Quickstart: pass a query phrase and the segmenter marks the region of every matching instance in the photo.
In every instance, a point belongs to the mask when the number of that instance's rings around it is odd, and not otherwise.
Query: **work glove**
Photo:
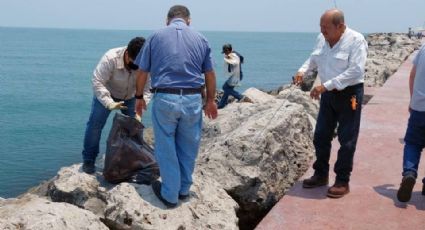
[[[124,101],[119,101],[121,102],[114,102],[107,105],[107,109],[112,110],[126,110],[127,108],[127,106],[124,106]]]
[[[135,117],[136,120],[140,122],[142,122],[142,119],[140,115],[138,114],[136,114]]]

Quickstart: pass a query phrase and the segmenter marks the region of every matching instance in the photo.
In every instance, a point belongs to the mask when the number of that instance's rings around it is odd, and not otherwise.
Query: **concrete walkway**
[[[354,167],[350,184],[351,192],[343,198],[333,199],[326,197],[328,186],[312,189],[303,189],[300,181],[295,184],[285,196],[281,199],[256,228],[258,230],[287,229],[293,230],[304,229],[402,229],[425,229],[425,196],[420,195],[422,184],[420,180],[425,174],[425,159],[422,159],[419,169],[419,179],[415,185],[411,200],[406,203],[402,203],[397,200],[396,195],[401,179],[403,148],[403,139],[407,125],[408,115],[409,94],[408,83],[412,59],[416,53],[414,53],[382,87],[371,91],[366,88],[366,93],[371,92],[374,96],[363,108],[360,133],[354,160]],[[339,146],[338,142],[334,139],[332,151],[331,170],[335,162],[336,153]],[[330,185],[333,184],[335,175],[332,170],[330,176]],[[313,173],[311,167],[304,177],[310,177]]]

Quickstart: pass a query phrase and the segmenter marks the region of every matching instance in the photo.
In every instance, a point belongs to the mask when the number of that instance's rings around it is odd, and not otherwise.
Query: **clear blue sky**
[[[264,0],[260,1],[248,0],[188,0],[184,1],[160,0],[143,1],[139,0],[72,0],[68,1],[56,0],[0,0],[0,26],[15,27],[79,28],[96,29],[150,30],[164,27],[166,13],[171,5],[178,4],[186,5],[190,9],[194,28],[203,31],[272,31],[295,32],[319,32],[319,18],[325,10],[334,7],[334,0]],[[352,28],[364,33],[375,32],[406,32],[408,27],[425,26],[425,0],[335,0],[338,8],[344,10],[347,25]]]

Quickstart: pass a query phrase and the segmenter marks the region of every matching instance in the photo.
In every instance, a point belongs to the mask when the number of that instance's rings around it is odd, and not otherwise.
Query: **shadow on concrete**
[[[398,201],[397,196],[398,187],[396,185],[390,184],[383,184],[385,185],[375,186],[374,189],[377,193],[383,196],[392,200],[395,207],[406,209],[408,205],[414,205],[418,211],[419,210],[425,211],[425,196],[422,195],[420,191],[413,191],[412,194],[411,200],[408,202],[402,202]]]
[[[327,198],[326,194],[329,187],[327,186],[323,186],[316,188],[312,188],[306,189],[302,187],[302,182],[298,181],[300,182],[296,182],[291,190],[284,195],[288,196],[301,197],[301,198],[310,199],[322,200]]]

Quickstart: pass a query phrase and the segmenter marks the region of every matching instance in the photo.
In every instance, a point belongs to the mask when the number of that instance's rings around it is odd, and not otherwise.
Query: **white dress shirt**
[[[324,86],[328,91],[333,89],[342,90],[347,87],[364,82],[364,74],[368,48],[367,43],[363,35],[347,27],[338,42],[331,48],[329,44],[325,39],[323,35],[319,33],[316,46],[310,57],[306,61],[300,68],[298,71],[307,74],[314,70],[317,70],[321,81]]]
[[[108,50],[99,62],[93,73],[92,84],[94,93],[98,100],[107,108],[109,104],[113,103],[114,101],[112,97],[123,100],[127,100],[133,98],[136,92],[136,78],[134,70],[127,70],[124,65],[124,54],[127,47],[121,47]],[[147,105],[151,97],[150,88],[150,76],[144,90],[144,98]]]

